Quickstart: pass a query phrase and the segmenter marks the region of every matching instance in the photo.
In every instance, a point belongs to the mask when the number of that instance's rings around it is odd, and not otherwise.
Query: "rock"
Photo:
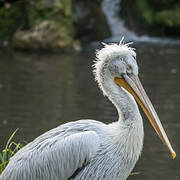
[[[97,0],[92,1],[86,0],[74,0],[73,3],[73,15],[75,28],[76,38],[80,39],[84,41],[89,41],[102,40],[111,36],[111,32],[110,31],[109,26],[101,8],[101,1]]]
[[[73,42],[73,49],[78,52],[82,51],[82,47],[80,41],[77,40]]]
[[[73,46],[74,36],[74,28],[73,24],[71,0],[29,0],[27,6],[27,10],[28,28],[25,30],[18,30],[14,35],[13,40],[13,44],[15,48],[31,49],[57,49],[68,48]]]
[[[63,23],[54,21],[52,20],[48,20],[44,21],[38,25],[31,29],[33,30],[28,30],[24,31],[20,30],[16,32],[13,39],[13,43],[15,48],[30,49],[49,49],[64,48],[72,46],[73,41],[72,30],[66,27]]]

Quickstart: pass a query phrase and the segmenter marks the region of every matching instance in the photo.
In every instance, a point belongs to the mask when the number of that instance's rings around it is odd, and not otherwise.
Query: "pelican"
[[[95,79],[103,93],[113,103],[117,110],[119,116],[118,121],[110,124],[105,124],[99,121],[86,119],[67,123],[59,126],[41,135],[21,149],[11,158],[9,163],[1,175],[0,180],[126,180],[133,169],[142,151],[144,134],[143,127],[143,122],[136,101],[140,105],[159,137],[166,146],[174,158],[176,155],[172,147],[156,113],[138,78],[138,66],[136,60],[136,56],[135,49],[131,48],[130,44],[126,44],[122,41],[118,44],[104,44],[103,48],[96,53],[96,59],[94,65],[94,71]]]

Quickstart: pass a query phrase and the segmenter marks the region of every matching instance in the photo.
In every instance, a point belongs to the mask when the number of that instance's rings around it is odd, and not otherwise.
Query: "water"
[[[15,139],[17,141],[25,141],[29,142],[42,133],[50,129],[66,122],[83,118],[88,118],[97,119],[107,123],[117,120],[117,113],[115,109],[108,99],[103,97],[96,84],[93,77],[91,65],[94,58],[94,52],[86,52],[78,54],[62,54],[22,53],[17,52],[10,54],[1,54],[0,67],[0,150],[4,147],[8,137],[16,128],[20,128]],[[140,78],[144,86],[156,109],[177,154],[177,158],[173,160],[168,152],[157,136],[146,118],[144,118],[145,134],[145,140],[143,152],[133,172],[140,172],[140,174],[129,177],[130,180],[150,180],[154,179],[163,180],[175,180],[180,179],[180,173],[179,169],[180,159],[180,122],[179,118],[180,100],[180,53],[180,47],[151,46],[151,45],[140,44],[137,48],[137,57],[140,68]]]

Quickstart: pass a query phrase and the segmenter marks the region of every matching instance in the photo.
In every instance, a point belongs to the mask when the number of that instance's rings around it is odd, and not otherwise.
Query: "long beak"
[[[167,147],[170,152],[171,152],[173,159],[176,157],[176,154],[172,148],[172,147],[165,132],[161,123],[154,108],[145,91],[138,77],[138,76],[133,75],[129,76],[124,74],[122,78],[115,77],[114,80],[116,84],[124,88],[125,89],[134,97],[141,107],[149,120],[151,124],[162,141]]]

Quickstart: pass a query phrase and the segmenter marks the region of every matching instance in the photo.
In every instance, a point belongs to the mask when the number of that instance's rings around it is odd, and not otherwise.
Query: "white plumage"
[[[128,47],[128,44],[118,44],[105,45],[101,50],[97,52],[97,60],[95,61],[94,70],[95,78],[103,92],[117,108],[119,115],[119,120],[111,124],[106,124],[93,120],[80,120],[75,122],[71,122],[60,126],[49,131],[40,136],[24,147],[12,157],[4,172],[0,175],[0,180],[125,180],[131,172],[141,153],[143,145],[143,125],[141,116],[139,112],[138,107],[132,95],[124,88],[117,85],[114,81],[114,77],[120,77],[125,74],[132,74],[136,76],[138,75],[138,67],[135,59],[136,54],[132,48]]]

